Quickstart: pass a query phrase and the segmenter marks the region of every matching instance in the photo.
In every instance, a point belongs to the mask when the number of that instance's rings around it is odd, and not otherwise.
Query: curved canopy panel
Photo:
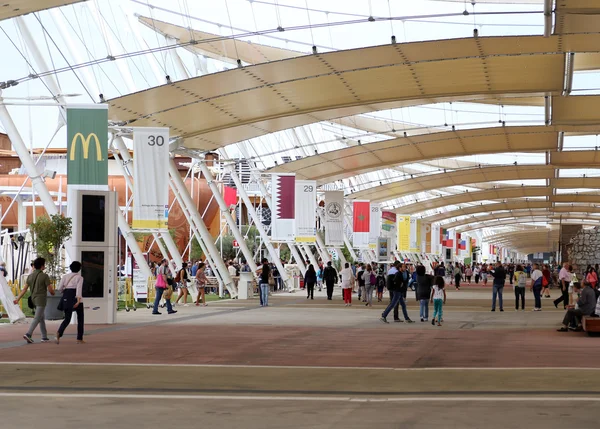
[[[237,58],[248,64],[255,64],[281,60],[306,55],[306,53],[259,44],[230,38],[211,33],[196,30],[168,23],[148,17],[141,16],[137,18],[141,23],[164,36],[170,37],[179,41],[179,43],[186,44],[185,49],[226,63],[236,64]]]
[[[488,221],[501,220],[506,218],[541,217],[546,217],[552,219],[559,219],[561,215],[555,214],[548,210],[521,210],[517,211],[513,211],[502,214],[492,214],[480,216],[475,216],[444,224],[443,227],[449,229],[458,228],[467,225],[471,225]],[[569,215],[563,215],[563,219],[585,219],[600,222],[600,216],[599,209],[592,207],[585,206],[581,207],[573,207]],[[589,214],[590,213],[599,213],[595,215]]]
[[[565,52],[600,52],[600,34],[556,36],[483,37],[397,44],[311,55],[236,69],[177,82],[111,100],[109,115],[111,120],[139,126],[170,126],[174,134],[185,138],[185,147],[209,150],[254,137],[305,124],[387,108],[391,102],[429,103],[450,100],[470,100],[511,95],[560,94],[563,88]]]
[[[449,206],[488,200],[506,199],[528,197],[548,197],[552,196],[552,189],[545,186],[520,186],[518,187],[499,188],[473,192],[465,192],[458,194],[446,196],[442,196],[396,208],[393,211],[399,214],[409,215]]]
[[[4,0],[0,2],[0,20],[3,20],[11,18],[56,7],[77,3],[85,0]]]
[[[492,213],[499,211],[504,211],[528,209],[552,208],[552,203],[548,201],[544,201],[534,200],[530,201],[526,200],[508,200],[510,201],[490,204],[483,204],[465,207],[422,218],[428,222],[439,222],[449,219],[481,213]]]
[[[492,182],[511,180],[553,179],[555,170],[553,166],[545,165],[532,165],[512,166],[500,166],[464,169],[445,173],[430,174],[377,186],[353,193],[348,196],[354,199],[368,199],[372,201],[383,201],[420,192],[444,188],[450,186],[465,185],[477,183]]]
[[[555,33],[582,33],[595,32],[600,30],[600,4],[595,0],[556,0],[556,12]]]
[[[449,131],[405,137],[360,145],[315,155],[283,164],[267,170],[271,172],[286,172],[295,173],[300,178],[320,181],[322,183],[330,182],[390,166],[436,159],[471,155],[516,152],[552,151],[558,148],[558,131],[594,134],[600,132],[600,126],[575,127],[522,126],[520,127],[497,127]],[[562,161],[569,162],[568,157],[561,153],[553,154],[557,162]],[[584,156],[589,152],[582,152],[580,156]],[[563,152],[570,155],[575,152]]]
[[[600,225],[600,221],[586,219],[582,216],[575,215],[571,217],[565,217],[564,215],[561,221],[558,217],[551,217],[547,215],[545,216],[538,216],[527,219],[517,217],[506,219],[502,219],[483,222],[477,222],[456,229],[456,231],[461,233],[464,232],[480,230],[486,228],[513,227],[522,225],[526,222],[544,223],[551,226],[568,225],[585,225],[598,226]]]
[[[600,177],[566,177],[564,178],[556,178],[550,180],[550,186],[554,188],[563,189],[600,189]]]
[[[578,124],[582,125],[587,124],[598,124],[600,120],[600,96],[594,95],[583,95],[579,96],[557,97],[552,98],[552,122],[554,125],[569,124],[574,125]]]

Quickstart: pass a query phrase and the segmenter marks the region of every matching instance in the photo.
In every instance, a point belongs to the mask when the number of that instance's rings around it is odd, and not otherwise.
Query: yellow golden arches
[[[77,144],[80,138],[82,142],[83,154],[83,159],[88,159],[89,151],[89,145],[92,138],[94,139],[96,148],[96,157],[98,162],[102,162],[102,154],[100,142],[96,134],[91,132],[87,137],[84,137],[82,133],[77,133],[73,138],[71,143],[71,147],[69,157],[70,162],[75,160]]]

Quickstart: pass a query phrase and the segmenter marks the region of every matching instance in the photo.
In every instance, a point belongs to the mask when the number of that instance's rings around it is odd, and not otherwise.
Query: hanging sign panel
[[[375,203],[370,203],[370,219],[369,242],[369,248],[376,249],[378,244],[378,240],[381,233],[381,212],[380,205]]]
[[[133,155],[134,175],[133,228],[139,229],[168,229],[169,191],[168,163],[170,162],[169,151],[169,128],[134,128],[133,139],[134,157]]]
[[[353,245],[357,248],[369,248],[370,234],[370,213],[371,207],[369,201],[353,201]]]
[[[410,220],[410,216],[398,216],[398,251],[408,251],[410,248],[410,231],[411,227]]]
[[[108,105],[100,104],[98,105],[86,105],[67,108],[67,181],[68,185],[108,185]]]
[[[302,180],[295,180],[295,241],[305,243],[314,243],[316,239],[316,181]]]
[[[343,213],[344,201],[344,191],[325,191],[325,242],[326,246],[338,247],[344,245],[344,232],[343,227],[344,217]]]
[[[271,239],[274,241],[294,241],[295,233],[295,174],[272,174],[272,219]]]

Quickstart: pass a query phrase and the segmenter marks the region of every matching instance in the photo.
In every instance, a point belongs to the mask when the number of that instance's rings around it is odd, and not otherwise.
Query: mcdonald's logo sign
[[[76,106],[67,108],[67,184],[72,185],[99,185],[104,186],[108,184],[108,106],[98,105],[82,107]]]
[[[71,141],[69,159],[70,161],[74,161],[76,158],[76,154],[77,144],[80,139],[82,143],[83,159],[88,159],[89,153],[89,146],[93,137],[95,143],[96,155],[96,160],[101,163],[102,159],[102,148],[98,137],[95,133],[91,133],[86,137],[81,133],[76,133]]]

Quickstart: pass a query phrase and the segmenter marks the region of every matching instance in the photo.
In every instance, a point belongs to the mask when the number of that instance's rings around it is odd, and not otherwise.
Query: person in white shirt
[[[532,289],[534,296],[535,303],[533,311],[541,311],[542,309],[541,298],[541,294],[543,287],[542,283],[543,279],[543,273],[539,268],[538,264],[533,264],[533,271],[531,274],[531,279]]]
[[[233,261],[231,261],[229,262],[228,271],[231,277],[235,277],[237,275],[237,271],[235,266],[234,265]]]
[[[77,344],[86,343],[83,339],[84,329],[84,312],[82,300],[82,288],[84,280],[80,273],[81,267],[81,263],[77,261],[73,261],[70,266],[71,273],[62,277],[57,290],[62,293],[61,304],[65,317],[56,334],[56,344],[60,344],[60,339],[63,335],[65,330],[71,322],[73,311],[77,316]]]
[[[562,301],[565,309],[566,309],[569,302],[569,295],[568,291],[569,285],[571,281],[571,275],[568,263],[565,262],[562,268],[559,273],[559,283],[561,288],[562,294],[558,299],[554,300],[554,304],[557,309],[558,305]]]
[[[352,270],[350,267],[349,263],[345,263],[345,269],[341,270],[340,275],[342,279],[342,289],[345,306],[351,306],[352,300],[352,289],[354,285],[355,278]]]

